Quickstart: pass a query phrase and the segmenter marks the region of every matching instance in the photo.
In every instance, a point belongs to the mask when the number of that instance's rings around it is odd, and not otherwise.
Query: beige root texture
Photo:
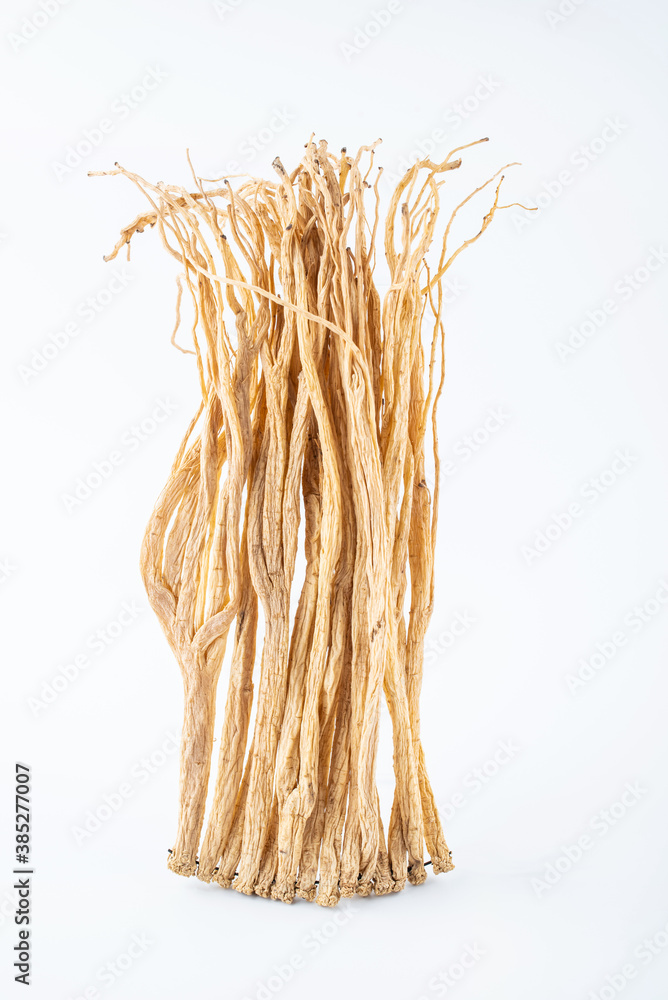
[[[147,594],[183,673],[184,699],[178,828],[168,864],[174,872],[288,902],[297,896],[331,907],[343,896],[391,893],[424,881],[427,854],[436,873],[453,869],[429,780],[420,737],[419,707],[424,638],[433,608],[438,489],[436,409],[443,384],[442,278],[455,257],[487,228],[499,206],[500,171],[455,208],[439,236],[431,269],[426,256],[436,234],[443,185],[461,162],[455,149],[441,164],[422,160],[409,169],[393,192],[381,232],[378,174],[370,182],[376,144],[334,157],[325,143],[308,142],[302,162],[290,173],[275,159],[276,180],[204,181],[193,174],[193,190],[149,182],[116,165],[150,201],[150,208],[123,231],[110,259],[140,231],[155,226],[167,251],[179,262],[176,338],[184,292],[192,302],[192,335],[202,399],[147,526],[140,559]],[[396,790],[386,832],[375,777],[382,697],[391,716]],[[452,222],[463,205],[485,188],[491,192],[480,232],[453,250],[449,246]],[[211,776],[217,688],[229,639],[231,658],[215,774]],[[374,282],[376,244],[382,239],[391,281],[382,298]],[[434,497],[425,481],[427,462],[436,465]],[[205,817],[210,781],[215,782],[209,816]]]

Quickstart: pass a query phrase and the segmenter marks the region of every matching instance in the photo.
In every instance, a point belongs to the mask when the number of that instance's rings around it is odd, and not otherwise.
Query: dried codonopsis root
[[[391,281],[382,299],[374,280],[380,214],[378,180],[369,184],[376,144],[336,158],[323,143],[308,142],[302,162],[289,174],[277,158],[275,181],[206,182],[194,175],[193,190],[148,182],[117,165],[150,201],[150,208],[124,229],[110,259],[145,227],[156,227],[164,246],[180,265],[177,325],[184,291],[193,309],[192,337],[202,398],[147,527],[140,562],[149,598],[182,671],[184,695],[179,824],[168,866],[175,872],[289,902],[296,894],[328,906],[351,894],[388,893],[425,879],[425,848],[437,873],[453,868],[429,783],[420,736],[419,704],[425,634],[433,608],[439,465],[435,414],[443,383],[443,276],[458,254],[483,233],[500,207],[501,170],[452,210],[445,226],[438,230],[442,189],[461,162],[455,149],[442,163],[421,160],[406,172],[391,197],[382,236]],[[392,718],[396,791],[386,836],[375,779],[381,701],[384,696]],[[479,232],[456,248],[450,247],[452,223],[465,203],[488,188],[494,193]],[[231,632],[229,676],[210,813],[204,825],[213,747],[217,686]],[[432,461],[436,472],[433,499],[424,479]],[[258,629],[264,624],[260,666],[255,666]],[[439,250],[430,267],[426,257],[434,242]]]

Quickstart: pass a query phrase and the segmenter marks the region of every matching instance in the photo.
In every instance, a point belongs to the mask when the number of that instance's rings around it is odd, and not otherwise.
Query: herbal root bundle
[[[156,227],[164,246],[179,263],[176,338],[184,292],[192,301],[192,339],[202,397],[145,532],[140,564],[149,598],[183,674],[184,695],[179,822],[168,865],[174,872],[288,902],[296,895],[328,907],[353,894],[388,893],[425,880],[425,850],[436,873],[453,869],[425,766],[419,712],[424,639],[434,603],[434,558],[438,501],[437,405],[443,384],[443,276],[459,253],[482,234],[499,208],[500,171],[452,210],[430,267],[426,255],[435,238],[443,186],[461,163],[456,149],[440,164],[423,159],[406,172],[391,197],[383,228],[380,224],[379,171],[371,182],[375,144],[334,157],[324,142],[309,142],[302,160],[291,172],[275,159],[276,180],[204,181],[193,173],[193,190],[150,182],[117,166],[146,196],[151,206],[123,231],[110,259],[145,227]],[[375,777],[382,697],[388,706],[393,733],[395,792],[387,828],[382,818]],[[488,186],[493,193],[479,233],[451,249],[451,225],[463,205]],[[231,654],[215,775],[211,776],[217,689],[228,641]],[[374,282],[376,247],[381,239],[391,279],[382,298]],[[433,498],[425,480],[428,461],[436,467]],[[205,816],[210,779],[215,783],[209,815]],[[258,634],[263,635],[260,664],[255,668]]]

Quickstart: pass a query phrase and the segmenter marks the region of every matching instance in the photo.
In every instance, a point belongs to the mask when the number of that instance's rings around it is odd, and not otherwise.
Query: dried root
[[[117,166],[147,197],[151,207],[123,231],[110,259],[144,228],[156,228],[165,247],[181,266],[176,327],[184,290],[193,306],[192,338],[202,397],[145,533],[140,562],[148,596],[182,671],[184,692],[179,825],[168,865],[174,872],[288,902],[298,896],[331,907],[343,896],[391,893],[425,880],[425,847],[436,873],[453,869],[425,766],[419,712],[424,637],[433,608],[438,491],[436,408],[443,384],[442,277],[458,254],[484,232],[499,207],[500,180],[479,233],[452,251],[448,243],[456,209],[439,237],[440,251],[432,277],[425,256],[436,235],[442,186],[461,162],[454,151],[440,164],[423,159],[406,172],[390,200],[383,236],[391,283],[382,300],[373,279],[379,218],[378,178],[369,184],[376,144],[337,158],[321,143],[308,142],[302,162],[289,174],[277,158],[275,182],[256,179],[209,188],[193,174],[195,191],[149,182]],[[374,774],[382,696],[392,718],[396,788],[386,837]],[[214,737],[216,691],[230,632],[231,662],[210,813],[204,825]],[[425,481],[427,460],[435,463],[436,483],[433,499]],[[260,615],[265,628],[259,670],[254,670]],[[303,520],[303,567],[297,575],[299,529]],[[296,574],[302,583],[294,609],[290,601]],[[432,331],[426,360],[422,337],[423,326]]]

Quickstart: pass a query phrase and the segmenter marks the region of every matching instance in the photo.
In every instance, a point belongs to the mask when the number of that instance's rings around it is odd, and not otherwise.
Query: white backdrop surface
[[[308,3],[303,0],[8,2],[0,13],[2,132],[0,235],[4,356],[0,388],[3,433],[0,604],[3,622],[2,779],[0,786],[0,987],[3,997],[25,995],[14,978],[13,761],[30,763],[33,775],[32,997],[38,1000],[362,997],[516,1000],[662,1000],[668,988],[666,640],[668,632],[666,325],[668,218],[665,195],[667,8],[656,0],[478,0]],[[508,209],[451,271],[446,384],[439,420],[444,476],[438,548],[436,611],[429,632],[423,695],[423,730],[428,764],[457,869],[395,896],[359,900],[331,912],[300,901],[291,907],[179,878],[166,871],[165,856],[175,829],[181,696],[179,672],[144,596],[137,566],[141,534],[196,402],[198,388],[191,359],[170,348],[176,273],[152,232],[134,239],[132,262],[103,263],[120,230],[143,206],[140,195],[122,178],[88,178],[87,173],[120,163],[153,180],[188,183],[186,148],[202,176],[240,168],[270,176],[274,155],[293,165],[312,131],[338,150],[383,138],[377,161],[396,174],[417,150],[442,158],[452,147],[489,135],[489,143],[465,152],[462,182],[469,189],[511,160],[504,198],[540,207],[534,214]],[[113,471],[86,495],[78,485],[114,452]],[[386,740],[377,779],[389,789],[392,765]]]

